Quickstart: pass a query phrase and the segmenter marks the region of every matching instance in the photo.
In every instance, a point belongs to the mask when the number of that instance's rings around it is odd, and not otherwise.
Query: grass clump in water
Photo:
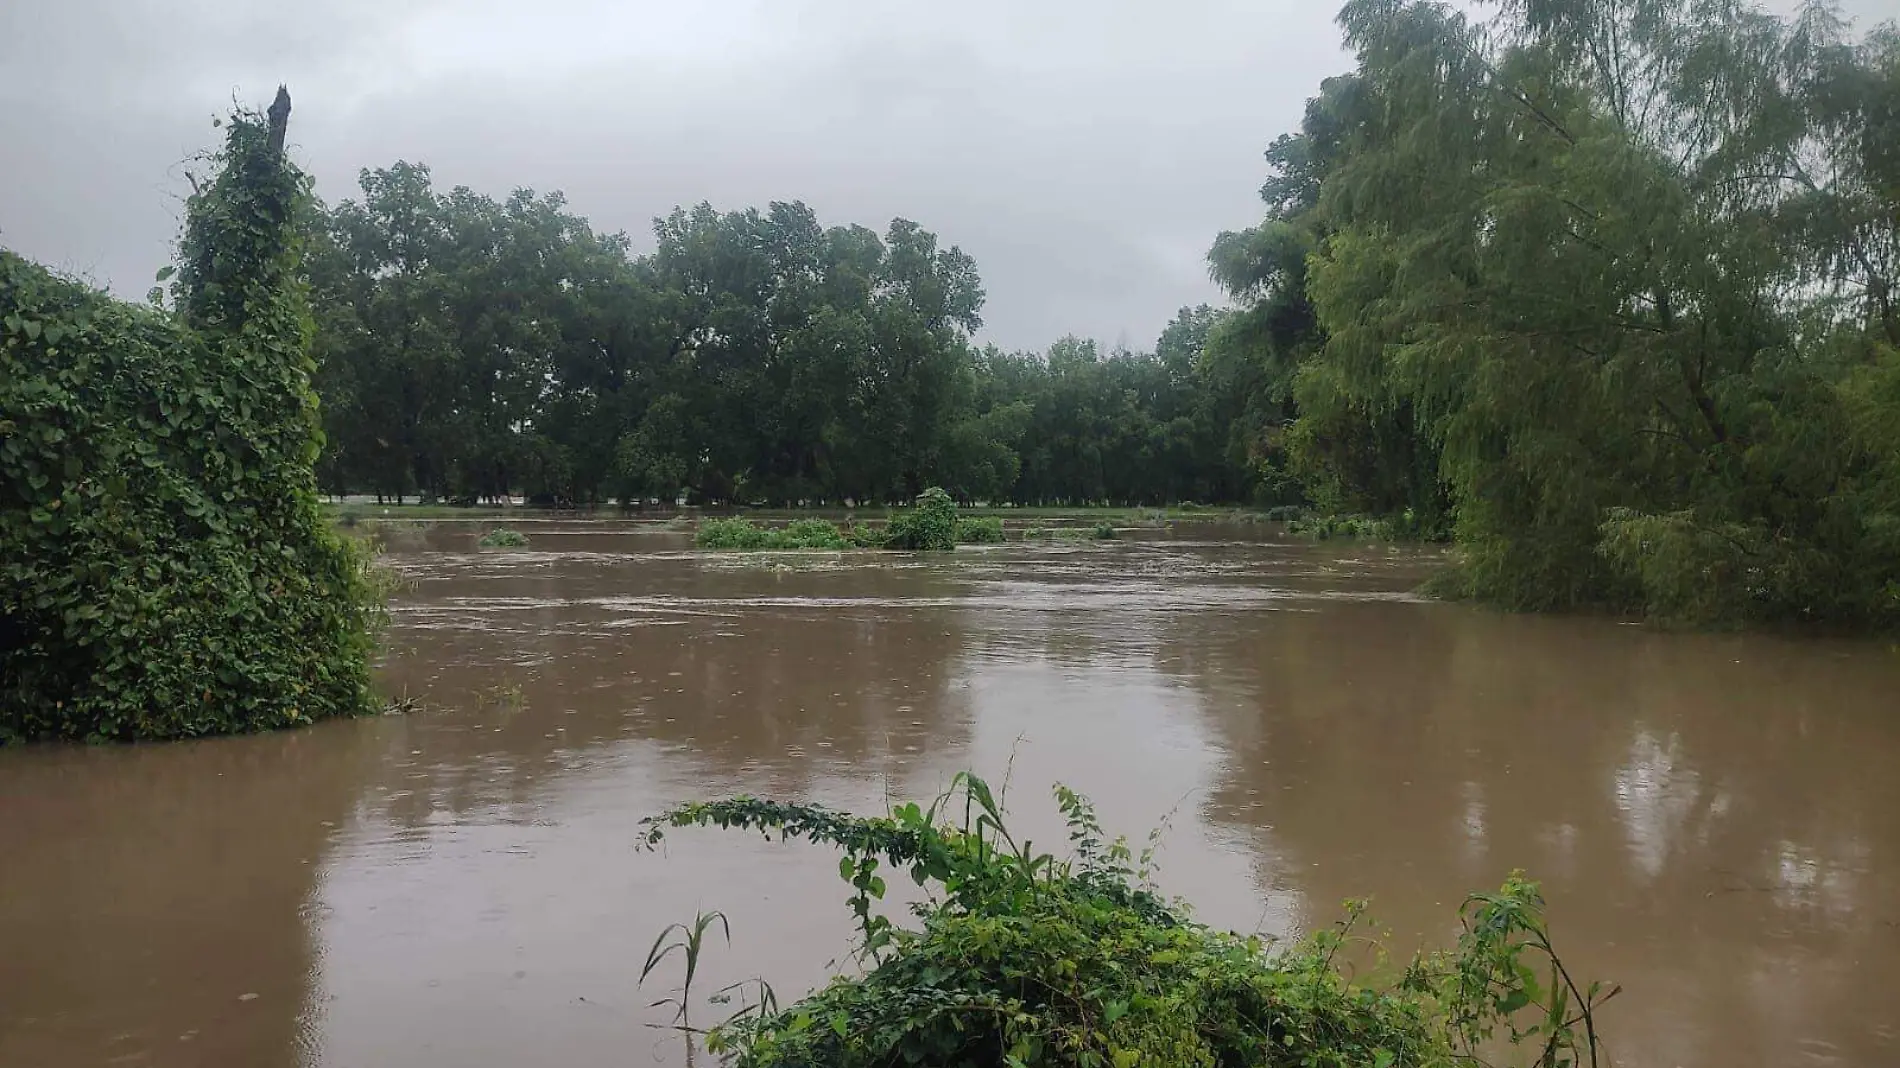
[[[702,521],[694,542],[701,548],[728,550],[792,550],[813,549],[840,550],[852,547],[851,543],[831,522],[815,519],[797,520],[781,528],[764,527],[742,518],[716,518]]]
[[[909,802],[878,818],[749,798],[687,804],[645,821],[650,847],[672,826],[742,828],[839,848],[865,972],[842,977],[784,1009],[763,983],[759,1002],[706,1033],[707,1048],[743,1068],[882,1068],[900,1065],[954,1065],[972,1068],[1340,1066],[1454,1068],[1505,1040],[1551,1068],[1598,1063],[1596,1011],[1616,991],[1576,987],[1551,948],[1536,886],[1514,875],[1498,894],[1474,895],[1461,910],[1464,932],[1452,951],[1416,959],[1387,984],[1349,980],[1334,959],[1352,941],[1359,905],[1339,925],[1286,948],[1212,929],[1192,920],[1185,905],[1160,898],[1150,879],[1154,838],[1138,859],[1123,840],[1107,841],[1087,800],[1058,786],[1074,852],[1068,861],[1035,852],[1012,836],[986,783],[962,774],[928,809]],[[930,895],[912,908],[918,927],[898,927],[874,909],[890,873],[906,873]]]
[[[480,537],[478,545],[483,548],[518,548],[528,546],[529,538],[519,531],[507,528],[497,528]]]
[[[1004,542],[1005,538],[1001,517],[958,517],[955,526],[955,539],[958,544],[992,544]]]

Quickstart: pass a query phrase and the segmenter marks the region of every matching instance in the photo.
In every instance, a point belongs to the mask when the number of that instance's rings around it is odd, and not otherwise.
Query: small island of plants
[[[765,526],[745,518],[712,518],[701,522],[695,535],[695,545],[704,549],[757,551],[879,549],[918,551],[950,551],[960,544],[997,544],[1007,540],[1000,517],[959,515],[957,503],[942,488],[934,487],[919,495],[914,506],[894,512],[882,528],[860,523],[844,526],[820,518],[797,519],[781,527]],[[1114,526],[1098,522],[1090,533],[1099,539],[1114,538]],[[1028,536],[1042,535],[1039,529]]]

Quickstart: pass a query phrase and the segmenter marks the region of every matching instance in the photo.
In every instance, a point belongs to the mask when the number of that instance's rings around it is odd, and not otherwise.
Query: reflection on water
[[[935,791],[964,766],[1009,783],[1011,808],[1031,838],[1062,841],[1046,789],[1060,780],[1097,797],[1105,823],[1138,836],[1165,822],[1161,881],[1220,925],[1287,936],[1337,918],[1341,899],[1369,895],[1397,950],[1450,938],[1460,896],[1521,866],[1546,882],[1557,936],[1579,969],[1624,983],[1607,1023],[1625,1066],[1900,1062],[1900,811],[1900,655],[1874,643],[1663,634],[1601,620],[1512,617],[1407,596],[1430,561],[1384,548],[1280,545],[1248,529],[1185,528],[1112,544],[1006,545],[936,559],[891,555],[702,556],[678,534],[601,523],[538,523],[528,551],[475,552],[473,527],[450,525],[393,532],[394,559],[417,583],[398,605],[385,684],[424,701],[426,712],[278,735],[144,748],[0,752],[0,1064],[448,1065],[679,1062],[637,968],[659,927],[713,907],[731,915],[736,944],[709,951],[702,989],[762,974],[785,996],[828,975],[849,931],[834,864],[811,850],[709,832],[677,835],[662,856],[632,849],[638,817],[684,798],[746,791],[866,808]]]

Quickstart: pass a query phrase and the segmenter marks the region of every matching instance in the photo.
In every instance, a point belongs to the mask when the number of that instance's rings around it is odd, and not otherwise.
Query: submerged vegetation
[[[1006,540],[1001,517],[990,517],[961,517],[956,521],[955,532],[956,541],[960,544],[977,544],[1000,543]]]
[[[832,523],[819,519],[799,520],[780,528],[764,527],[743,518],[712,518],[701,522],[695,537],[695,544],[702,548],[725,550],[776,550],[821,549],[840,550],[853,547],[853,542]]]
[[[651,846],[670,828],[696,826],[744,829],[838,848],[864,972],[840,977],[803,1000],[781,1008],[768,995],[705,1035],[707,1048],[746,1068],[959,1065],[981,1068],[1178,1066],[1392,1068],[1453,1068],[1505,1042],[1529,1063],[1550,1068],[1599,1064],[1598,1009],[1616,990],[1574,982],[1551,946],[1536,885],[1515,876],[1496,894],[1474,895],[1462,908],[1463,933],[1452,950],[1420,957],[1378,983],[1348,980],[1336,960],[1356,939],[1357,904],[1340,924],[1287,947],[1211,929],[1193,920],[1184,904],[1162,899],[1151,882],[1152,847],[1137,857],[1123,840],[1108,841],[1085,798],[1058,787],[1074,856],[1061,860],[1016,840],[987,784],[966,774],[928,808],[909,802],[876,819],[750,798],[688,804],[646,821]],[[888,878],[907,876],[927,893],[912,909],[917,926],[898,926],[878,910]]]
[[[190,200],[168,309],[127,305],[0,251],[0,740],[46,737],[106,739],[167,738],[277,727],[375,710],[367,671],[381,600],[359,549],[336,533],[320,510],[313,468],[321,444],[309,351],[309,319],[300,284],[300,223],[308,203],[306,180],[282,155],[289,96],[281,91],[268,116],[241,111],[229,122],[224,148]]]
[[[496,528],[483,535],[478,543],[481,548],[515,548],[524,547],[529,544],[529,538],[519,531],[509,528]]]
[[[782,527],[764,527],[744,518],[713,518],[701,522],[694,541],[701,548],[729,550],[776,550],[869,548],[918,551],[952,551],[957,544],[994,543],[1005,540],[1001,518],[959,516],[957,506],[945,491],[935,486],[919,496],[913,506],[894,513],[884,527],[876,528],[860,523],[845,529],[821,519],[797,519]]]

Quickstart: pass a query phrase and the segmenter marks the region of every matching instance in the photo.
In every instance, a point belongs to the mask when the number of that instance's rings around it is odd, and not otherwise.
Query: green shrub
[[[840,531],[836,525],[828,521],[817,519],[806,519],[793,522],[776,533],[781,543],[778,547],[789,548],[822,549],[840,550],[853,547],[851,543]]]
[[[762,983],[760,1002],[710,1031],[707,1047],[743,1068],[882,1068],[899,1065],[1030,1066],[1345,1066],[1450,1068],[1467,1064],[1494,1033],[1535,1050],[1542,1065],[1576,1065],[1599,1055],[1594,1013],[1610,993],[1573,984],[1551,947],[1536,886],[1514,875],[1499,894],[1473,896],[1461,911],[1465,931],[1454,951],[1417,959],[1396,981],[1380,987],[1348,980],[1334,963],[1360,910],[1349,906],[1346,922],[1285,949],[1207,928],[1158,896],[1149,878],[1154,843],[1137,859],[1123,840],[1108,842],[1086,799],[1057,788],[1076,857],[1068,862],[1035,852],[1012,836],[986,783],[964,774],[929,809],[906,803],[882,818],[859,818],[820,807],[748,799],[685,805],[645,821],[649,848],[671,827],[708,826],[748,829],[837,847],[867,972],[842,977],[783,1010]],[[930,894],[914,907],[919,929],[898,928],[874,909],[890,873],[906,873]]]
[[[505,528],[497,528],[482,536],[478,541],[481,548],[515,548],[527,546],[530,541],[526,535],[516,530]]]
[[[784,550],[817,549],[842,550],[853,546],[833,523],[815,519],[797,520],[783,528],[762,527],[742,518],[715,518],[702,521],[695,540],[698,547],[727,550]]]
[[[768,532],[749,520],[737,518],[709,518],[700,522],[695,538],[695,544],[700,548],[730,550],[754,550],[767,548]]]
[[[919,551],[952,551],[957,543],[957,523],[956,504],[942,488],[932,487],[918,497],[914,506],[894,514],[887,527],[886,548]]]
[[[1002,520],[998,517],[959,517],[955,523],[956,541],[960,544],[987,544],[1000,543],[1005,541]]]
[[[886,547],[889,532],[880,528],[875,528],[863,523],[858,523],[845,533],[846,539],[853,547],[881,549]]]
[[[312,468],[321,444],[308,345],[309,320],[300,296],[298,216],[307,201],[306,181],[281,155],[282,129],[247,111],[232,118],[216,175],[191,196],[173,296],[177,314],[122,303],[0,251],[0,622],[9,633],[0,645],[0,740],[55,736],[106,739],[164,738],[272,728],[374,711],[368,667],[381,610],[363,552],[332,529],[321,509]]]
[[[1092,537],[1098,540],[1114,540],[1117,536],[1117,530],[1111,523],[1101,522],[1093,526]]]

